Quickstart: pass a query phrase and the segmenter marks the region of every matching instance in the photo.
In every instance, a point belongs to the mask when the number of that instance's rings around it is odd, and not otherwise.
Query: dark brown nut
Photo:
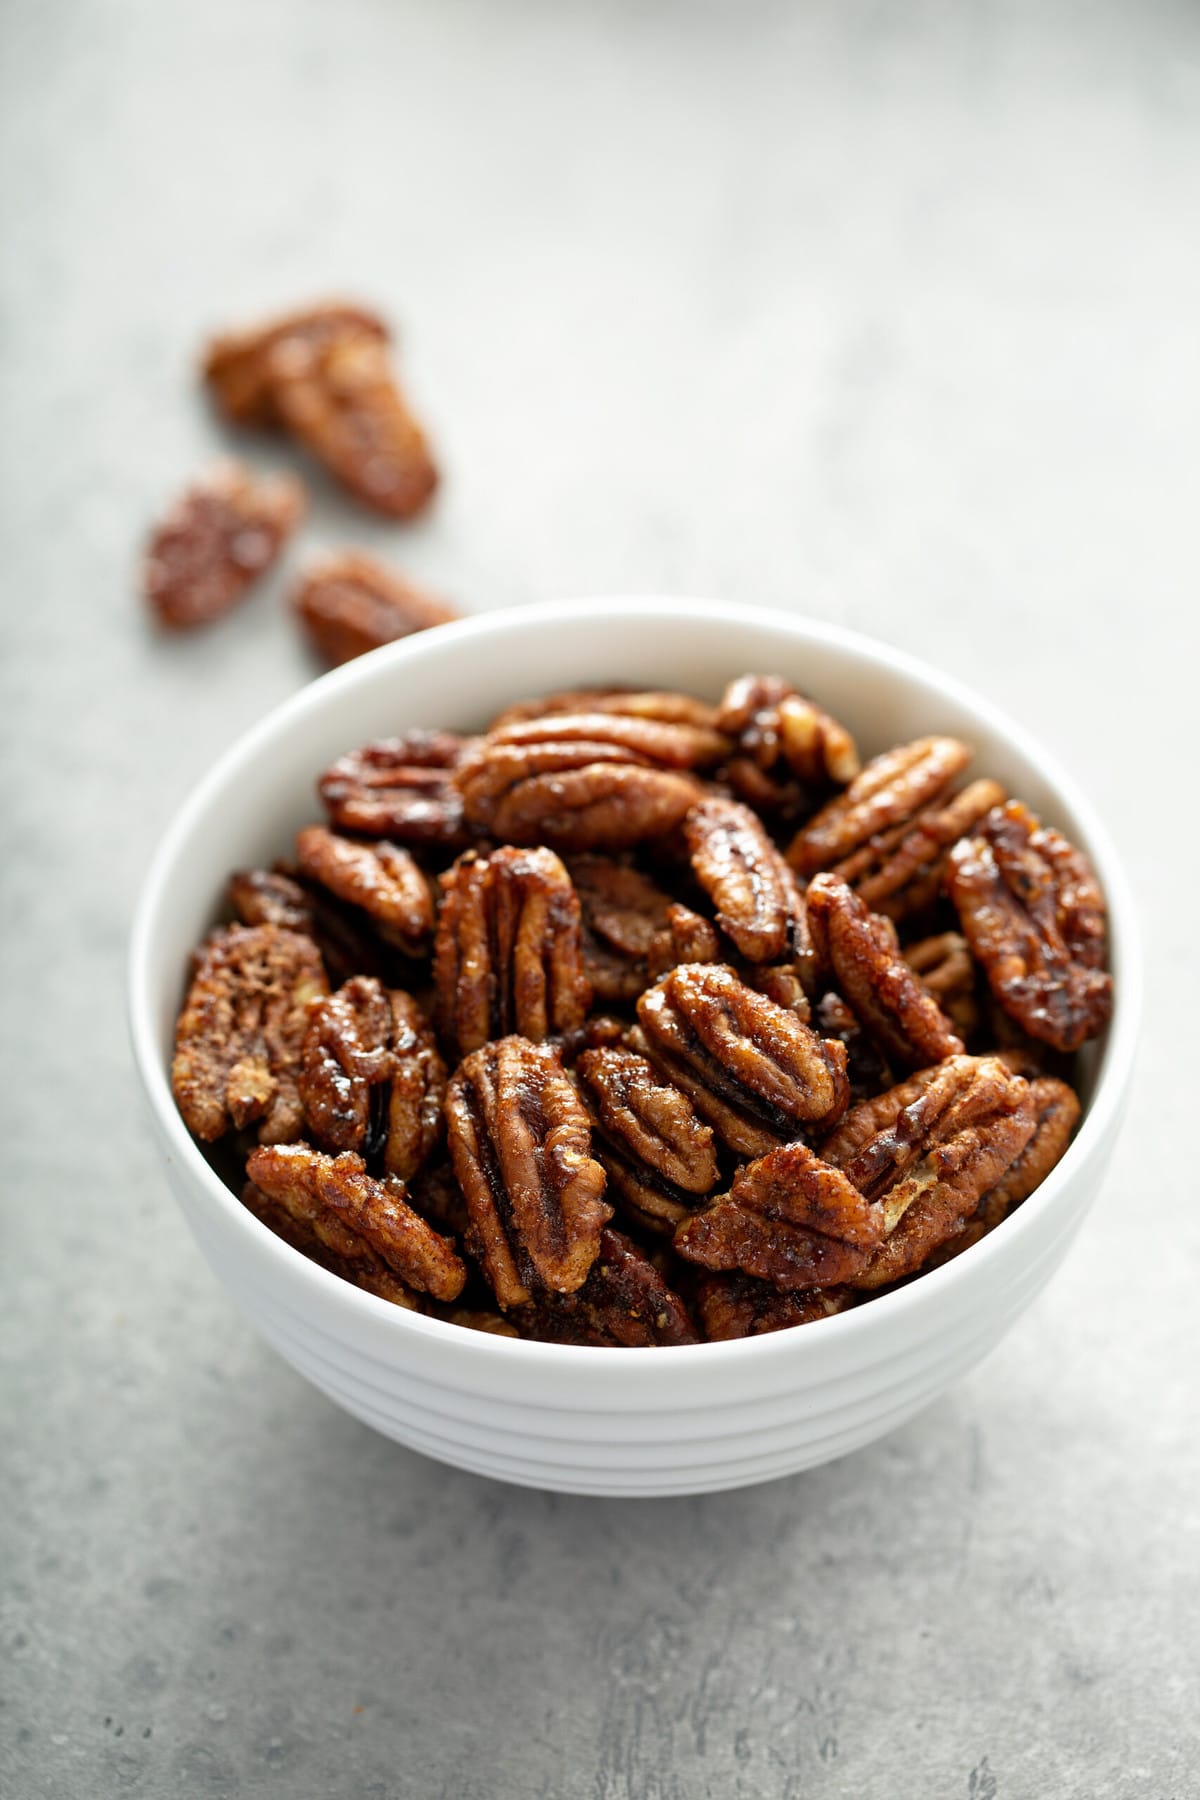
[[[542,1341],[604,1347],[641,1347],[698,1343],[697,1332],[679,1296],[667,1284],[657,1269],[623,1234],[610,1228],[602,1232],[598,1256],[580,1290],[566,1296],[544,1294],[513,1312],[522,1336]]]
[[[823,870],[838,869],[843,861],[877,835],[911,822],[920,809],[948,791],[950,785],[970,760],[971,751],[959,741],[946,737],[926,737],[884,753],[867,764],[846,789],[811,818],[790,844],[786,858],[796,873],[804,878]]]
[[[735,750],[725,769],[731,784],[742,799],[764,810],[793,810],[808,800],[810,805],[833,787],[845,787],[860,771],[859,757],[852,735],[828,714],[779,677],[747,675],[731,682],[717,711],[716,725],[734,740]]]
[[[889,1093],[855,1107],[821,1146],[821,1157],[838,1168],[884,1215],[886,1238],[862,1268],[844,1277],[856,1288],[873,1289],[916,1273],[939,1247],[957,1235],[976,1214],[981,1201],[1020,1156],[1036,1129],[1036,1109],[1030,1086],[993,1057],[962,1057],[952,1058],[911,1078]]]
[[[396,1063],[391,1050],[393,1009],[387,992],[378,980],[357,975],[328,997],[311,1006],[303,1046],[298,1084],[308,1134],[322,1150],[334,1151],[362,1151],[369,1133],[372,1089],[390,1080]]]
[[[450,1242],[434,1231],[407,1203],[405,1185],[392,1176],[377,1180],[368,1175],[361,1157],[349,1152],[333,1158],[304,1144],[262,1146],[252,1151],[247,1163],[248,1179],[296,1219],[306,1224],[336,1253],[352,1259],[357,1239],[409,1286],[447,1303],[457,1298],[466,1282],[466,1268]]]
[[[845,1108],[849,1094],[844,1046],[823,1040],[793,1014],[747,986],[726,965],[689,965],[676,968],[638,1000],[639,1031],[631,1040],[670,1082],[687,1094],[700,1114],[730,1147],[744,1155],[759,1155],[808,1126],[830,1126]]]
[[[841,861],[833,872],[855,889],[866,904],[879,913],[898,921],[917,917],[933,908],[943,889],[950,846],[974,829],[991,808],[1005,801],[1005,790],[994,780],[980,779],[948,798],[940,798],[918,811],[911,820],[875,834],[868,842]]]
[[[338,899],[364,911],[383,938],[410,956],[420,956],[427,950],[434,923],[434,901],[428,879],[406,848],[384,841],[359,843],[314,825],[299,832],[295,842],[296,860],[303,875],[323,886]]]
[[[718,730],[716,708],[689,695],[659,690],[647,691],[612,688],[586,688],[563,691],[545,697],[519,702],[507,708],[490,723],[489,732],[494,733],[514,725],[555,715],[609,713],[690,727],[704,734],[706,739]]]
[[[413,730],[401,737],[373,742],[338,759],[321,777],[317,787],[332,824],[342,831],[392,839],[396,842],[458,849],[466,843],[461,800],[451,776],[468,746],[462,738],[448,732]]]
[[[288,875],[278,871],[254,869],[234,872],[227,889],[229,902],[240,923],[248,926],[266,924],[281,926],[310,936],[314,936],[314,919],[312,906],[304,889]]]
[[[848,1309],[858,1297],[849,1287],[788,1291],[739,1273],[727,1274],[708,1273],[699,1280],[694,1298],[694,1309],[707,1341],[725,1341],[759,1335],[810,1323]]]
[[[319,952],[310,937],[273,925],[250,927],[234,925],[215,932],[196,952],[193,978],[176,1029],[172,1077],[173,1093],[186,1124],[204,1142],[220,1138],[231,1126],[240,1129],[257,1122],[261,1142],[284,1141],[299,1136],[304,1118],[296,1084],[309,1004],[327,995],[328,985]]]
[[[470,1229],[470,1218],[465,1198],[450,1163],[442,1157],[432,1159],[421,1168],[409,1186],[409,1203],[427,1220],[455,1237],[465,1241]]]
[[[512,1032],[534,1041],[581,1026],[588,1012],[593,994],[584,972],[579,901],[563,863],[550,849],[504,846],[483,857],[469,851],[442,878],[434,966],[436,1028],[447,1049],[460,1057]]]
[[[594,1125],[594,1151],[609,1176],[609,1195],[645,1229],[667,1234],[718,1184],[718,1165],[712,1129],[701,1121],[688,1097],[675,1087],[662,1081],[647,1059],[624,1048],[589,1049],[578,1059],[576,1070]]]
[[[243,1187],[242,1202],[265,1226],[299,1252],[345,1280],[409,1310],[427,1311],[427,1303],[384,1263],[361,1237],[339,1224],[331,1214],[300,1212],[297,1216],[250,1181]],[[333,1243],[343,1246],[341,1251],[332,1248]],[[317,1219],[324,1236],[318,1235]]]
[[[390,334],[378,315],[356,303],[330,302],[272,318],[248,328],[219,335],[207,346],[202,365],[203,373],[222,412],[232,423],[264,427],[278,426],[281,421],[275,398],[270,356],[284,340],[297,339],[314,348],[337,338],[371,336],[384,343]]]
[[[856,1102],[875,1095],[893,1084],[894,1077],[886,1061],[871,1038],[863,1029],[855,1015],[840,995],[831,992],[823,995],[816,1005],[812,1023],[822,1037],[843,1042],[847,1053],[847,1070],[852,1101]]]
[[[669,919],[671,900],[646,874],[624,863],[605,856],[583,855],[569,858],[567,864],[582,910],[584,968],[598,1002],[633,1001],[649,982],[651,950],[671,942]]]
[[[713,903],[718,924],[746,960],[758,964],[779,961],[792,946],[796,920],[803,909],[793,875],[754,812],[740,803],[710,795],[691,807],[683,826],[695,876]]]
[[[237,604],[275,561],[304,513],[304,489],[293,476],[260,477],[237,463],[222,463],[185,491],[156,529],[147,546],[142,567],[142,589],[161,624],[175,630],[190,629],[219,618]]]
[[[895,1068],[922,1068],[962,1052],[964,1046],[931,994],[926,991],[900,953],[891,922],[873,913],[843,881],[824,873],[811,880],[806,895],[809,926],[818,960],[831,971],[835,984],[861,1024]]]
[[[1029,1082],[1036,1120],[1033,1136],[994,1187],[985,1194],[973,1219],[959,1232],[942,1244],[927,1260],[923,1268],[936,1267],[962,1253],[996,1227],[1004,1218],[1036,1189],[1063,1156],[1082,1112],[1077,1095],[1067,1084],[1053,1077],[1036,1076]]]
[[[958,932],[949,931],[928,937],[906,947],[903,952],[905,960],[951,1022],[960,1038],[968,1042],[979,1029],[979,1010],[976,994],[976,967],[965,939]]]
[[[411,412],[397,384],[388,347],[375,333],[339,333],[319,341],[294,335],[283,337],[266,355],[274,404],[286,428],[315,455],[351,495],[380,513],[403,520],[413,516],[429,502],[439,478],[424,431]]]
[[[605,1172],[592,1155],[589,1120],[555,1049],[513,1036],[488,1044],[465,1059],[450,1082],[446,1103],[449,1147],[457,1179],[465,1197],[472,1226],[467,1247],[479,1258],[502,1311],[523,1304],[545,1289],[570,1294],[582,1286],[599,1252],[601,1232],[612,1212],[604,1200]]]
[[[682,964],[718,962],[721,958],[720,938],[712,922],[679,902],[668,906],[666,932],[655,939],[648,957],[649,974],[657,975]]]
[[[1043,825],[1019,802],[1011,801],[988,814],[976,834],[957,843],[950,854],[946,883],[974,957],[980,962],[997,1002],[1031,1037],[1064,1052],[1072,1052],[1105,1027],[1112,1013],[1112,978],[1103,968],[1106,944],[1106,910],[1099,884],[1087,858],[1056,831]]]
[[[339,665],[382,645],[460,617],[456,609],[422,590],[406,577],[364,553],[348,552],[330,556],[308,567],[293,595],[294,610],[319,656],[328,664]]]
[[[743,970],[743,977],[750,986],[778,1005],[792,1012],[804,1023],[812,1023],[812,1006],[795,964],[786,963],[760,967],[750,965]],[[822,1035],[842,1035],[838,1033],[822,1031]]]
[[[385,1171],[409,1183],[426,1163],[441,1140],[447,1072],[432,1031],[419,1004],[407,993],[394,990],[389,996],[391,1008],[391,1045],[394,1063],[388,1100],[386,1140],[383,1155]]]

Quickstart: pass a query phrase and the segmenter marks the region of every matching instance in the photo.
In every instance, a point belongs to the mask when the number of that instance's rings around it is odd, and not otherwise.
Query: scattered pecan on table
[[[238,463],[224,462],[211,469],[178,499],[154,531],[147,546],[141,571],[144,596],[162,624],[173,630],[187,630],[214,620],[234,607],[275,562],[303,516],[305,502],[303,486],[291,475],[259,476]]]
[[[332,555],[310,565],[300,579],[293,595],[293,608],[318,655],[328,664],[339,665],[382,645],[460,617],[458,610],[422,590],[399,572],[368,555],[353,551]]]
[[[598,685],[513,704],[477,735],[417,728],[349,749],[318,778],[327,820],[297,834],[293,863],[237,871],[226,892],[235,923],[218,926],[197,950],[177,1031],[173,1084],[186,1123],[237,1174],[247,1209],[294,1250],[378,1298],[481,1333],[592,1347],[684,1346],[812,1326],[970,1250],[1034,1192],[1065,1154],[1080,1116],[1075,1052],[1104,1029],[1112,1004],[1103,895],[1083,854],[984,774],[962,785],[972,752],[955,738],[928,736],[860,763],[847,728],[781,676],[738,678],[720,699]],[[211,375],[230,414],[264,423],[283,416],[272,342],[226,344]],[[276,328],[320,359],[343,333],[372,337],[370,324],[331,310]]]

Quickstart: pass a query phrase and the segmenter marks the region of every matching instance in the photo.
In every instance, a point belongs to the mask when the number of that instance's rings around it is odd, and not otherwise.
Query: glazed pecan
[[[293,476],[259,477],[238,463],[221,463],[184,492],[152,534],[142,563],[142,585],[145,597],[163,625],[176,630],[189,629],[220,617],[236,605],[275,561],[304,513],[304,489]]]
[[[364,553],[346,552],[330,556],[310,566],[295,589],[293,607],[316,651],[328,664],[341,664],[379,646],[460,617],[456,609],[423,591],[398,572]]]
[[[734,680],[727,689],[716,714],[716,725],[734,740],[734,752],[725,767],[726,777],[742,799],[766,811],[793,811],[807,802],[811,805],[832,788],[843,787],[859,773],[860,765],[856,746],[849,732],[820,707],[811,702],[780,677],[747,675]]]
[[[298,1085],[308,1133],[322,1149],[333,1151],[362,1151],[368,1138],[372,1090],[390,1080],[395,1066],[391,1048],[392,1010],[388,993],[377,979],[358,975],[311,1008],[303,1044]]]
[[[444,731],[411,730],[402,737],[373,742],[338,759],[319,779],[318,790],[333,825],[343,831],[373,837],[386,837],[405,844],[432,845],[448,849],[461,848],[466,840],[461,799],[451,777],[467,746],[462,738]]]
[[[639,1223],[653,1231],[667,1233],[715,1187],[719,1175],[712,1129],[701,1121],[686,1094],[661,1080],[647,1059],[625,1048],[592,1048],[579,1057],[575,1070],[594,1123],[594,1151],[609,1176],[609,1194]]]
[[[958,932],[948,931],[928,937],[906,947],[903,953],[905,960],[951,1022],[959,1036],[966,1042],[974,1036],[979,1027],[979,1009],[976,996],[976,967],[965,940]]]
[[[426,1311],[426,1302],[383,1262],[363,1239],[343,1225],[330,1213],[306,1205],[294,1214],[252,1182],[246,1182],[241,1197],[244,1205],[270,1230],[301,1253],[339,1277],[409,1310]]]
[[[652,1263],[622,1233],[607,1227],[601,1234],[599,1252],[582,1287],[570,1295],[543,1294],[512,1312],[522,1336],[543,1341],[609,1347],[635,1347],[690,1344],[700,1341],[685,1306]]]
[[[333,301],[272,318],[245,329],[224,333],[211,340],[203,359],[203,373],[221,410],[232,423],[265,427],[280,425],[281,420],[275,397],[270,355],[286,340],[299,340],[314,349],[337,338],[368,336],[384,343],[390,334],[377,314],[355,303]]]
[[[676,968],[638,1000],[639,1033],[631,1040],[671,1082],[689,1096],[700,1114],[732,1149],[754,1156],[797,1134],[803,1125],[831,1125],[848,1101],[845,1048],[840,1044],[823,1040],[801,1020],[740,981],[733,970],[723,965],[689,965]]]
[[[931,994],[927,992],[900,953],[891,921],[871,913],[858,896],[838,878],[824,873],[811,880],[806,895],[809,926],[819,961],[830,970],[839,990],[861,1024],[894,1066],[907,1069],[926,1066],[961,1052],[964,1046]]]
[[[599,1250],[601,1230],[612,1214],[604,1200],[605,1172],[592,1155],[588,1117],[554,1049],[512,1036],[485,1045],[464,1060],[450,1082],[446,1103],[449,1146],[457,1178],[466,1200],[472,1226],[467,1245],[478,1257],[503,1311],[524,1303],[544,1289],[570,1294],[582,1286]]]
[[[849,1287],[788,1291],[739,1273],[706,1273],[697,1284],[693,1306],[707,1341],[739,1339],[803,1325],[848,1309],[858,1297]]]
[[[426,1219],[454,1237],[465,1240],[470,1229],[470,1217],[465,1199],[451,1165],[444,1154],[426,1162],[409,1185],[409,1203]]]
[[[1112,1009],[1112,978],[1103,968],[1106,942],[1106,912],[1102,893],[1088,859],[1055,830],[1044,826],[1019,802],[1011,801],[987,814],[976,834],[957,843],[950,855],[946,884],[974,956],[980,961],[997,1002],[1030,1036],[1063,1052],[1074,1051],[1106,1026]]]
[[[408,850],[385,840],[362,844],[314,825],[298,832],[295,843],[296,860],[303,875],[320,884],[340,900],[364,911],[382,938],[410,956],[420,956],[427,949],[434,922],[434,903],[429,881]]]
[[[856,1016],[840,995],[829,991],[817,1002],[811,1023],[823,1038],[839,1040],[845,1046],[851,1098],[854,1102],[875,1095],[893,1083],[894,1078],[886,1061],[870,1036],[861,1026]]]
[[[718,729],[716,708],[689,695],[659,690],[630,690],[618,688],[584,688],[564,691],[546,697],[515,703],[496,716],[488,728],[493,733],[510,726],[553,715],[609,713],[692,727],[705,735],[705,742]]]
[[[382,1157],[386,1171],[409,1183],[430,1157],[442,1137],[447,1072],[431,1029],[420,1006],[408,993],[393,990],[390,995],[393,1066],[387,1113],[387,1134]]]
[[[314,936],[314,919],[312,905],[304,889],[288,875],[278,871],[252,869],[237,871],[230,879],[227,890],[229,902],[240,923],[247,925],[275,925]]]
[[[683,824],[695,876],[714,905],[717,922],[744,958],[755,964],[777,962],[793,945],[796,923],[802,912],[802,904],[793,875],[755,813],[746,806],[719,796],[707,796],[690,809]]]
[[[256,1122],[261,1142],[284,1141],[299,1135],[304,1120],[296,1084],[309,1003],[326,995],[328,986],[319,952],[310,937],[268,923],[255,927],[234,925],[215,932],[196,953],[193,978],[176,1029],[171,1085],[182,1116],[195,1135],[208,1142]]]
[[[928,912],[939,898],[944,884],[950,846],[974,829],[991,808],[1005,801],[1005,791],[997,782],[982,778],[947,798],[940,798],[918,811],[911,820],[875,834],[869,841],[841,861],[833,872],[852,886],[870,908],[899,922]]]
[[[867,845],[875,836],[909,824],[923,807],[947,793],[950,785],[970,760],[971,751],[957,740],[946,737],[926,737],[884,753],[867,764],[844,791],[826,804],[798,833],[787,850],[787,861],[802,878],[823,870],[841,871],[844,860]]]
[[[716,961],[720,955],[718,935],[710,922],[670,898],[646,874],[620,861],[594,854],[568,858],[568,867],[582,908],[584,968],[597,1000],[609,1002],[635,1000],[651,979],[684,962]]]
[[[984,1196],[974,1217],[957,1233],[943,1243],[926,1262],[925,1268],[934,1267],[960,1254],[992,1230],[1045,1179],[1064,1154],[1082,1112],[1076,1093],[1065,1083],[1053,1077],[1035,1076],[1029,1082],[1035,1117],[1034,1134],[996,1184]]]
[[[443,1044],[461,1056],[513,1031],[533,1041],[581,1026],[593,998],[584,970],[579,902],[564,865],[551,849],[503,846],[484,857],[468,851],[442,878],[434,966],[437,1029]]]
[[[564,850],[621,849],[667,833],[680,822],[701,791],[689,770],[718,756],[724,739],[700,728],[614,714],[563,714],[510,725],[485,737],[467,754],[455,775],[469,825],[515,844],[545,843]]]
[[[368,1175],[361,1157],[349,1152],[333,1157],[301,1144],[262,1146],[252,1151],[246,1167],[249,1180],[302,1224],[306,1224],[336,1253],[352,1259],[357,1239],[409,1286],[447,1303],[457,1298],[466,1282],[466,1268],[450,1242],[438,1234],[407,1204],[405,1184],[392,1176],[377,1180]]]

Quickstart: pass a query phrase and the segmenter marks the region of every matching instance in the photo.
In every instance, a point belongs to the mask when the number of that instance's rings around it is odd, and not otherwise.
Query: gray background
[[[664,0],[373,0],[94,4],[9,0],[3,9],[3,804],[4,1412],[0,1789],[7,1796],[629,1797],[1180,1796],[1196,1793],[1199,1576],[1195,1169],[1180,1140],[1194,1109],[1197,439],[1200,410],[1200,14],[1188,5],[671,4]],[[312,673],[273,583],[209,635],[163,643],[144,625],[131,574],[147,520],[219,441],[190,373],[208,327],[333,288],[373,297],[401,324],[406,373],[444,454],[446,488],[429,519],[408,531],[370,522],[322,490],[306,541],[374,544],[470,609],[581,591],[690,590],[796,607],[872,630],[973,680],[1059,752],[1099,801],[1129,862],[1150,944],[1150,996],[1136,1101],[1101,1202],[1063,1273],[987,1365],[912,1425],[842,1464],[746,1493],[663,1503],[580,1502],[500,1487],[420,1460],[340,1415],[259,1346],[208,1276],[167,1196],[135,1094],[123,1028],[123,949],[137,882],[174,806],[230,738]]]

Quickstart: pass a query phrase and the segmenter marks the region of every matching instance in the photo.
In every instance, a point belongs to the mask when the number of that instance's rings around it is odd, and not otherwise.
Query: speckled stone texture
[[[1196,1179],[1180,1134],[1194,1112],[1196,655],[1200,269],[1200,14],[1185,4],[748,4],[642,0],[269,0],[174,6],[147,0],[9,0],[0,13],[3,602],[3,1298],[0,1792],[15,1799],[691,1800],[695,1797],[1178,1800],[1197,1793],[1200,1575]],[[665,1503],[574,1501],[494,1486],[409,1455],[341,1415],[260,1347],[210,1279],[167,1196],[135,1093],[123,1024],[123,945],[140,874],[177,801],[228,740],[311,673],[274,582],[206,636],[168,643],[146,628],[130,580],[149,517],[220,441],[189,374],[207,327],[330,288],[375,297],[401,325],[405,375],[445,457],[445,492],[428,520],[406,531],[365,519],[321,486],[305,543],[385,548],[416,577],[473,609],[575,591],[690,590],[804,608],[881,634],[976,682],[1050,744],[1096,795],[1126,853],[1144,913],[1152,979],[1139,1087],[1105,1194],[1062,1275],[973,1378],[887,1442],[819,1472],[745,1493]]]

